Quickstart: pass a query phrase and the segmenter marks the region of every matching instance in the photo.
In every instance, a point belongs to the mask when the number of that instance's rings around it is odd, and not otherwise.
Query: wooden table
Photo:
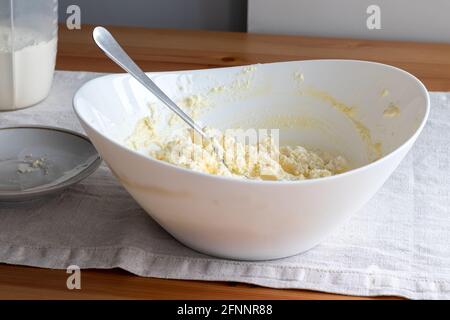
[[[116,27],[110,29],[140,66],[147,71],[194,69],[240,65],[262,62],[330,58],[361,59],[383,62],[405,69],[420,78],[431,91],[450,91],[450,45],[442,44],[315,38],[236,33],[193,31],[155,30]],[[82,270],[82,290],[69,290],[65,287],[68,274],[63,271],[4,265],[0,265],[0,298],[12,299],[17,298],[33,299],[52,298],[75,299],[81,298],[86,299],[120,298],[129,299],[236,299],[339,299],[358,298],[301,290],[277,290],[242,284],[231,283],[171,280],[161,279],[141,278],[120,270]],[[111,72],[121,71],[101,53],[93,44],[90,35],[93,27],[83,26],[82,31],[68,31],[61,25],[57,69],[63,70],[77,70]]]

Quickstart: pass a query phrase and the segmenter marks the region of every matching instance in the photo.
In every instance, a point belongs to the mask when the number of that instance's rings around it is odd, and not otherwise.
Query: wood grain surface
[[[241,33],[172,30],[153,30],[138,28],[110,27],[112,32],[124,46],[129,53],[145,71],[180,70],[231,66],[255,63],[293,60],[333,58],[344,59],[359,59],[383,62],[405,69],[420,78],[431,91],[450,91],[450,45],[446,44],[318,38],[295,36],[262,35]],[[191,281],[145,278],[141,278],[121,270],[82,270],[82,290],[67,290],[66,283],[68,275],[64,270],[52,270],[18,266],[0,265],[0,299],[200,299],[364,299],[354,297],[302,290],[280,290],[235,283]],[[91,39],[92,26],[83,26],[82,31],[70,31],[60,27],[57,69],[66,70],[109,72],[121,71],[97,49]]]
[[[283,290],[260,287],[232,282],[215,282],[175,280],[138,277],[122,270],[81,270],[81,290],[68,290],[66,284],[68,274],[63,270],[55,270],[16,266],[0,265],[0,299],[136,299],[233,299],[246,299],[250,300],[259,299],[325,299],[330,300],[351,299],[363,299],[365,298],[343,296],[303,290]]]
[[[145,71],[183,70],[242,65],[254,63],[311,59],[358,59],[374,61],[390,64],[405,69],[421,79],[430,91],[445,91],[450,89],[450,44],[444,44],[342,39],[318,38],[295,36],[265,35],[241,33],[173,30],[152,30],[140,28],[131,28],[111,27],[110,30],[126,48],[128,52]],[[92,27],[84,26],[81,31],[69,31],[61,26],[57,68],[65,70],[117,72],[122,71],[105,57],[93,43],[91,36]]]

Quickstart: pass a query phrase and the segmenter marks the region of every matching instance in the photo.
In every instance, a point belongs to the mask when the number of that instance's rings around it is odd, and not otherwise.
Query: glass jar
[[[27,107],[35,104],[46,98],[50,90],[54,73],[57,47],[58,9],[57,0],[0,0],[0,110],[12,110]]]

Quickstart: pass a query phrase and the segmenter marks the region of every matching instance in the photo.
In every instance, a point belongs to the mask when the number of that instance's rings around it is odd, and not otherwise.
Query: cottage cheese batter
[[[166,136],[159,135],[156,129],[154,120],[148,116],[139,121],[133,133],[126,141],[126,145],[136,151],[145,150],[152,157],[178,166],[200,172],[223,176],[262,180],[301,180],[325,177],[344,172],[348,169],[347,161],[341,156],[334,157],[322,152],[313,152],[300,146],[283,146],[279,148],[272,137],[268,136],[253,144],[243,143],[233,131],[226,130],[225,134],[216,129],[205,128],[206,134],[216,140],[221,149],[216,152],[212,146],[211,139],[202,139],[190,129],[177,129],[173,134]],[[225,166],[222,159],[226,162]]]

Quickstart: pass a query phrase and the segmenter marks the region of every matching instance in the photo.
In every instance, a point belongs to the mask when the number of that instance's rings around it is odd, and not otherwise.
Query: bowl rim
[[[324,62],[347,63],[359,63],[376,65],[402,73],[414,81],[415,81],[421,94],[425,97],[426,105],[425,113],[420,124],[414,133],[405,141],[399,146],[389,153],[372,162],[348,171],[334,175],[318,178],[299,180],[271,180],[241,179],[237,177],[232,177],[209,174],[177,166],[167,162],[155,159],[152,157],[131,149],[115,141],[93,127],[84,119],[78,111],[76,102],[82,90],[93,82],[97,81],[102,78],[122,76],[127,76],[127,73],[121,73],[109,74],[92,79],[83,84],[74,95],[72,102],[74,111],[81,123],[86,126],[111,143],[123,150],[163,167],[172,169],[181,173],[193,175],[204,178],[226,182],[262,185],[301,185],[323,183],[336,179],[340,179],[357,174],[376,166],[382,162],[388,161],[411,143],[415,141],[422,131],[428,119],[430,111],[430,99],[428,91],[423,83],[414,75],[400,68],[387,64],[371,61],[351,59],[313,59],[309,60],[299,60],[265,63],[249,64],[252,65],[270,65],[290,63],[307,63]],[[209,69],[195,69],[193,70],[165,71],[161,72],[145,72],[150,76],[160,75],[174,73],[205,72]],[[224,69],[241,68],[247,65],[229,67],[213,68],[216,70]]]

